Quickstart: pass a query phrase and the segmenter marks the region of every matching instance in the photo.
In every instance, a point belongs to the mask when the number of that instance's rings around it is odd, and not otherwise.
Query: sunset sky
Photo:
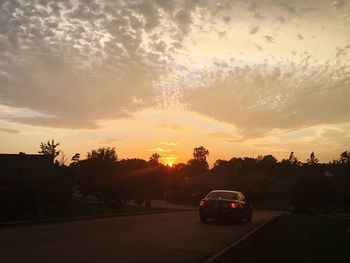
[[[304,162],[313,150],[322,163],[338,158],[340,153],[350,149],[350,1],[304,0],[287,1],[275,0],[258,1],[240,0],[215,1],[137,0],[114,1],[110,0],[0,0],[0,153],[37,153],[40,143],[53,139],[61,143],[61,148],[69,159],[78,151],[84,157],[87,151],[101,147],[116,147],[119,158],[137,157],[147,159],[155,152],[161,154],[163,162],[185,162],[192,157],[193,148],[202,145],[210,151],[209,164],[217,159],[272,154],[280,160],[292,151]]]

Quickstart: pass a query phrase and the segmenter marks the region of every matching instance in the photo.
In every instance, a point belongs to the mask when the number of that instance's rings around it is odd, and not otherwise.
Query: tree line
[[[219,177],[225,174],[232,178],[235,187],[243,191],[253,199],[262,199],[268,197],[268,193],[273,186],[286,182],[288,190],[288,196],[296,205],[302,199],[311,205],[320,202],[329,202],[322,199],[336,200],[336,188],[343,188],[338,191],[350,193],[350,173],[350,151],[345,151],[340,154],[338,159],[328,163],[320,163],[313,150],[305,163],[301,162],[293,151],[288,157],[279,161],[271,153],[257,158],[246,157],[240,158],[234,157],[229,160],[217,160],[210,170],[207,160],[210,151],[201,145],[193,149],[193,157],[185,163],[178,163],[171,168],[159,162],[161,157],[158,153],[152,154],[148,160],[135,158],[127,159],[119,159],[115,148],[107,147],[100,148],[87,153],[86,158],[81,160],[78,153],[74,155],[68,168],[77,180],[76,184],[81,194],[95,196],[103,203],[117,210],[122,209],[127,201],[131,199],[145,200],[153,198],[163,198],[165,193],[171,197],[171,193],[179,198],[188,199],[192,198],[196,199],[200,198],[212,189],[193,189],[184,189],[184,183],[203,175]],[[350,196],[341,196],[342,202],[350,202]],[[53,158],[58,155],[56,150],[47,151]],[[56,165],[60,167],[67,167],[62,162],[56,161]],[[315,189],[303,194],[303,188]],[[57,147],[52,140],[51,147]],[[335,176],[335,179],[330,179],[329,176]]]
[[[343,193],[350,193],[350,151],[342,152],[337,160],[327,163],[320,163],[314,152],[311,152],[309,157],[305,163],[300,162],[295,153],[291,152],[288,157],[280,161],[270,154],[256,158],[247,157],[241,158],[234,157],[229,160],[217,160],[210,170],[207,160],[210,151],[202,146],[194,148],[193,157],[185,163],[179,163],[170,168],[160,162],[161,156],[157,153],[153,153],[148,160],[136,158],[120,159],[115,148],[111,147],[103,147],[89,151],[83,159],[79,153],[73,154],[68,165],[66,156],[59,148],[60,144],[52,140],[40,145],[39,153],[48,156],[53,164],[55,174],[50,177],[50,181],[39,187],[31,185],[22,185],[16,191],[17,213],[32,211],[36,213],[43,210],[47,211],[60,209],[70,205],[77,196],[93,197],[106,207],[114,211],[123,211],[128,201],[133,200],[139,204],[145,203],[149,205],[151,199],[168,198],[187,200],[198,200],[209,191],[214,189],[197,187],[194,183],[192,187],[188,182],[196,182],[197,178],[229,177],[232,182],[230,186],[242,191],[253,200],[259,200],[270,197],[272,187],[286,182],[288,189],[288,197],[293,205],[302,211],[313,205],[318,206],[328,202],[337,200],[336,192],[339,187]],[[350,194],[344,194],[340,201],[350,204]],[[334,179],[330,179],[328,175],[334,175]],[[191,186],[186,188],[186,184]]]

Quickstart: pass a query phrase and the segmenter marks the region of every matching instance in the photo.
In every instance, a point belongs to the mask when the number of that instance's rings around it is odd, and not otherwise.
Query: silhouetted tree
[[[272,155],[265,155],[265,157],[264,155],[260,161],[261,163],[268,164],[275,164],[277,163],[277,159]]]
[[[193,176],[198,175],[205,172],[209,169],[209,166],[207,162],[203,160],[191,159],[187,162],[186,170],[188,176]]]
[[[295,154],[294,156],[294,152],[291,152],[288,159],[289,163],[294,163],[296,159]]]
[[[70,163],[69,167],[72,168],[73,174],[76,174],[80,163],[80,153],[76,153],[71,159],[71,163]]]
[[[75,154],[71,159],[71,161],[75,163],[79,162],[80,158],[80,153],[75,153]]]
[[[79,161],[79,184],[81,192],[86,195],[91,195],[95,196],[106,205],[106,206],[115,210],[120,210],[124,207],[128,192],[125,187],[124,183],[119,179],[118,172],[118,163],[115,148],[104,147],[87,153],[87,156],[85,160]]]
[[[316,177],[306,180],[307,179],[302,179],[293,185],[291,189],[291,202],[294,206],[296,212],[307,212],[311,208],[314,210],[322,211],[326,207],[334,203],[336,199],[336,189],[333,182],[323,177]]]
[[[107,161],[114,164],[116,163],[118,158],[114,146],[113,148],[109,147],[102,147],[104,148],[100,148],[97,150],[92,150],[92,151],[87,153],[87,159],[94,159],[98,160]]]
[[[150,158],[149,161],[150,164],[153,165],[159,165],[159,159],[162,157],[157,153],[153,153]]]
[[[205,158],[209,155],[209,151],[202,146],[198,147],[194,148],[193,154],[193,158],[188,161],[186,167],[186,172],[187,176],[195,176],[203,173],[207,171],[208,171],[209,167],[208,163]]]
[[[340,163],[345,164],[350,164],[350,151],[345,151],[340,154],[340,160],[339,158]]]
[[[276,173],[277,159],[272,155],[264,155],[258,162],[258,168],[267,173],[270,175],[275,175]],[[251,172],[254,172],[255,168],[253,166],[253,171]]]
[[[51,142],[49,141],[46,143],[41,142],[40,146],[40,150],[38,153],[49,156],[52,160],[53,163],[54,161],[54,159],[59,155],[60,151],[61,150],[57,150],[57,147],[61,144],[59,143],[55,143],[54,139],[53,141],[52,139]]]
[[[288,159],[288,162],[293,165],[300,165],[300,161],[298,159],[295,155],[294,152],[291,152]]]
[[[62,151],[61,150],[60,155],[59,161],[58,161],[60,166],[66,166],[67,160],[67,158],[64,152]]]
[[[319,160],[315,155],[313,151],[310,155],[310,157],[311,158],[307,159],[307,164],[309,165],[313,165],[318,163],[319,161]]]
[[[309,207],[314,203],[314,195],[312,191],[309,190],[312,189],[312,184],[308,181],[304,180],[300,180],[300,181],[293,185],[291,189],[291,202],[294,207],[296,213],[297,212],[302,212],[300,213],[306,212]]]
[[[214,163],[214,165],[212,166],[217,167],[221,167],[225,165],[228,161],[220,159],[217,159]]]
[[[199,146],[199,147],[194,148],[193,154],[193,158],[197,160],[204,161],[206,161],[206,157],[209,155],[209,151],[205,148],[203,146]]]

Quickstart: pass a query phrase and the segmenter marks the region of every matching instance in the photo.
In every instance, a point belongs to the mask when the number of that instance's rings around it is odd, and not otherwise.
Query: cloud
[[[172,163],[176,162],[176,160],[180,157],[174,154],[163,154],[163,156],[161,156],[160,160],[161,160],[165,163],[174,162]]]
[[[281,3],[280,6],[288,13],[293,16],[298,15],[297,11],[296,11],[295,7],[291,6],[286,3]]]
[[[156,148],[149,149],[149,151],[153,152],[164,153],[168,153],[173,151],[173,149],[169,148],[156,147]]]
[[[287,20],[283,17],[280,16],[276,17],[276,19],[277,20],[282,23],[286,21]]]
[[[274,38],[270,35],[265,35],[264,38],[267,42],[271,43],[275,43],[275,42]]]
[[[240,130],[240,135],[244,138],[253,138],[261,136],[266,132],[275,128],[285,130],[296,129],[313,125],[342,123],[349,120],[348,115],[350,108],[349,100],[350,96],[350,69],[340,62],[339,67],[328,63],[316,66],[310,63],[311,57],[306,55],[298,63],[282,64],[281,66],[264,64],[237,66],[231,69],[223,68],[207,73],[197,80],[195,85],[184,88],[183,93],[183,98],[189,109],[204,114],[217,120],[233,124]]]
[[[256,27],[251,28],[249,31],[251,35],[252,35],[258,32],[260,28],[259,26],[254,26]]]
[[[116,138],[110,138],[108,139],[103,140],[99,143],[104,144],[113,144],[117,142],[120,142],[120,139]]]
[[[129,117],[135,112],[157,103],[157,94],[154,85],[170,71],[169,64],[178,50],[182,48],[181,43],[191,30],[192,11],[198,6],[187,1],[109,1],[39,1],[33,6],[29,0],[22,1],[1,1],[0,6],[1,23],[0,28],[0,105],[6,105],[15,108],[26,108],[43,114],[45,116],[13,117],[12,121],[34,125],[67,128],[98,128],[96,121]]]
[[[263,50],[261,46],[257,44],[254,44],[258,51],[262,52]]]
[[[16,134],[20,133],[20,131],[15,129],[5,128],[0,128],[0,132],[11,133],[12,134]]]
[[[223,16],[222,18],[224,22],[225,20],[225,23],[229,23],[231,21],[231,17],[229,16]]]
[[[258,4],[254,1],[247,2],[248,4],[247,10],[247,14],[248,14],[254,17],[255,18],[261,19],[265,19],[265,17],[260,14],[262,13],[260,13]]]
[[[163,142],[160,144],[170,147],[179,147],[177,146],[182,145],[178,142]]]
[[[342,1],[333,1],[330,5],[330,7],[340,8],[344,6],[345,2],[341,0]]]
[[[165,120],[161,120],[161,122],[160,120],[156,126],[157,127],[163,129],[171,130],[176,131],[181,130],[185,127],[183,125],[177,122]]]
[[[212,133],[207,133],[207,136],[211,138],[220,138],[218,139],[225,138],[230,138],[231,136],[231,134],[226,132],[210,132]]]

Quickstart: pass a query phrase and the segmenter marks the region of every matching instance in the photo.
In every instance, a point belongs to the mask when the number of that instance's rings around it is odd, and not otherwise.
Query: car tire
[[[205,216],[201,215],[200,216],[200,220],[202,223],[206,223],[207,222],[207,218]]]

